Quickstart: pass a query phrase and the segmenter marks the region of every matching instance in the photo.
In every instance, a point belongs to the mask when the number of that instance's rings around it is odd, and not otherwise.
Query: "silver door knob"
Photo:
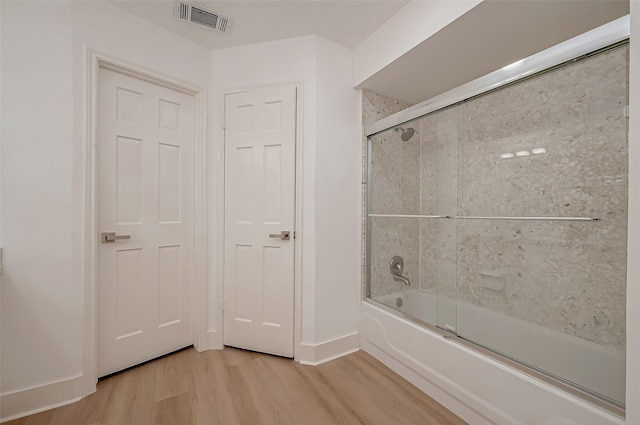
[[[116,235],[115,232],[103,232],[101,235],[101,239],[102,243],[112,243],[118,240],[131,239],[131,235]]]
[[[269,238],[277,238],[283,240],[290,240],[290,231],[282,231],[278,234],[269,234]]]

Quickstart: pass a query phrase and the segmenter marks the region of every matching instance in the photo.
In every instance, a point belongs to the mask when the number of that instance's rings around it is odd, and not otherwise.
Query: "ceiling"
[[[361,83],[359,87],[415,104],[529,56],[629,13],[629,0],[484,0],[468,12]],[[353,49],[409,2],[405,0],[243,0],[223,1],[197,0],[192,2],[233,18],[231,30],[224,34],[201,26],[178,20],[174,15],[174,0],[112,0],[115,5],[209,49],[218,49],[313,34],[319,35]]]
[[[199,25],[180,21],[174,15],[174,0],[127,0],[125,1],[110,1],[115,5],[209,49],[218,49],[313,34],[317,34],[351,48],[355,47],[406,4],[408,0],[336,0],[297,0],[291,1],[253,0],[218,1],[200,0],[192,2],[231,17],[233,21],[230,31],[223,34]]]

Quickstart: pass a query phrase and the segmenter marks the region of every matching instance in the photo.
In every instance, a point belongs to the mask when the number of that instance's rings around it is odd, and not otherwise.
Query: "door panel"
[[[98,257],[99,357],[98,366],[100,377],[192,344],[193,340],[192,317],[193,186],[194,97],[129,76],[101,68],[99,73],[98,126],[98,228],[100,232],[115,232],[118,236],[127,235],[131,238],[99,244]]]
[[[225,99],[225,275],[224,298],[224,342],[228,345],[289,357],[293,357],[294,282],[295,171],[296,86],[281,86],[228,95]],[[291,236],[288,240],[279,237],[282,231],[289,231]]]

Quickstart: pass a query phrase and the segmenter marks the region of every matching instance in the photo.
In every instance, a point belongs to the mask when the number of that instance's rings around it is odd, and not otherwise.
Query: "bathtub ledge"
[[[625,423],[624,419],[609,413],[573,395],[518,371],[468,348],[365,302],[361,306],[361,348],[372,355],[466,421],[473,424],[538,425],[621,425]]]

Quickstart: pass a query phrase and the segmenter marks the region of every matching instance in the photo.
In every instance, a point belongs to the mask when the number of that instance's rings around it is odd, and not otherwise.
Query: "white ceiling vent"
[[[179,0],[175,2],[175,14],[179,19],[206,26],[220,32],[226,32],[230,30],[232,18],[222,14],[188,2],[183,0]]]

